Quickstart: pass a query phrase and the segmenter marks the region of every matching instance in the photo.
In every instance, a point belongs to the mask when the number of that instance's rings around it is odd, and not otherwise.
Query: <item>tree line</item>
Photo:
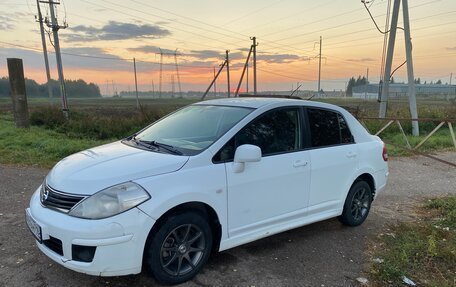
[[[81,79],[77,80],[65,80],[65,85],[68,97],[78,98],[87,97],[101,97],[100,89],[97,84],[92,83],[88,83]],[[25,78],[25,82],[26,88],[26,92],[28,97],[48,97],[48,90],[47,83],[39,84],[34,80]],[[0,97],[10,97],[10,85],[8,77],[2,77],[0,80]],[[52,91],[54,96],[60,96],[60,86],[59,82],[55,80],[51,80]]]

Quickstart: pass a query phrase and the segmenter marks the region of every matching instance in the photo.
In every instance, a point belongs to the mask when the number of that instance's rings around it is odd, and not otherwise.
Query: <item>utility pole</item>
[[[253,44],[250,49],[242,72],[241,75],[237,88],[235,92],[235,97],[238,97],[239,92],[242,82],[247,66],[251,55],[253,50],[255,49],[255,46]],[[254,88],[255,86],[255,81],[254,83]],[[255,73],[255,70],[254,71]]]
[[[408,0],[402,0],[403,17],[404,33],[406,53],[406,57],[408,78],[408,91],[410,111],[412,119],[418,119],[417,105],[416,100],[416,94],[414,78],[414,73],[412,51],[411,35],[410,28],[409,15]],[[412,134],[415,136],[419,136],[419,124],[417,120],[413,120],[412,123]]]
[[[250,39],[253,41],[252,48],[250,52],[253,52],[253,73],[254,91],[254,95],[258,94],[257,93],[257,75],[256,58],[256,49],[257,45],[256,41],[256,37],[251,37]]]
[[[215,82],[223,69],[228,63],[228,61],[226,60],[220,65],[220,69],[219,70],[204,93],[201,99],[202,100],[204,100],[206,96],[210,90],[212,86]]]
[[[174,98],[175,91],[175,87],[174,76],[172,73],[171,78],[171,89],[172,87],[171,92],[171,97]]]
[[[214,97],[217,97],[217,86],[216,88],[217,84],[217,81],[215,81],[214,84]],[[216,74],[215,70],[215,67],[213,67],[213,73],[214,79]]]
[[[136,103],[137,109],[141,108],[140,107],[138,92],[137,77],[136,65],[136,61],[134,57],[133,59],[134,67],[134,71],[135,87]]]
[[[367,66],[366,78],[366,82],[369,83],[369,69]]]
[[[249,64],[247,63],[246,78],[246,93],[250,92],[249,91]]]
[[[60,47],[58,33],[59,29],[64,29],[68,27],[65,23],[63,26],[59,26],[56,16],[55,17],[54,5],[60,4],[60,1],[51,0],[49,1],[39,1],[42,3],[48,3],[50,8],[51,23],[47,23],[48,27],[52,28],[54,40],[54,45],[58,72],[60,84],[60,91],[62,102],[62,110],[66,118],[70,117],[69,116],[69,111],[67,102],[67,98],[63,71],[63,67]]]
[[[162,94],[162,76],[163,68],[162,70],[163,66],[163,53],[161,49],[162,48],[159,48],[160,52],[160,66],[159,83],[159,98],[161,98]]]
[[[408,7],[408,0],[402,0],[402,4],[404,28],[404,32],[408,78],[408,90],[410,113],[413,120],[412,123],[412,133],[415,137],[419,135],[419,129],[418,116],[416,104],[416,97],[413,68],[412,49]],[[389,86],[391,79],[391,73],[395,42],[396,36],[400,5],[401,0],[394,0],[391,22],[391,27],[389,31],[389,36],[387,52],[381,93],[380,104],[379,117],[382,118],[386,117],[387,111],[387,105],[389,93]]]
[[[225,61],[227,70],[227,90],[228,98],[230,98],[230,79],[229,62],[229,50],[226,50],[226,57]]]
[[[393,57],[395,41],[397,28],[398,17],[400,5],[400,0],[394,0],[392,15],[391,22],[391,27],[389,31],[389,38],[388,43],[387,54],[385,64],[384,74],[381,93],[380,103],[379,118],[386,118],[387,109],[387,105],[389,90],[389,86],[391,75],[391,69]]]
[[[322,36],[320,36],[319,47],[319,64],[318,81],[318,92],[316,93],[320,94],[321,86],[321,65],[322,49]]]
[[[177,76],[179,92],[179,96],[182,97],[181,85],[179,72],[177,58],[177,48],[174,53],[175,67]]]
[[[40,30],[42,43],[46,73],[47,79],[48,95],[51,100],[53,97],[53,92],[51,84],[51,80],[49,64],[48,56],[47,51],[46,39],[45,35],[44,26],[43,24],[44,20],[41,12],[39,0],[37,0],[38,19],[36,20],[39,22],[40,26]]]

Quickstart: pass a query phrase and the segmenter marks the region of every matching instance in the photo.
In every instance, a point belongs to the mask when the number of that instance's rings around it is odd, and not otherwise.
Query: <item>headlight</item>
[[[138,184],[131,182],[121,183],[103,190],[85,199],[72,208],[69,213],[71,216],[89,219],[101,219],[116,215],[137,206],[150,198],[150,195]]]

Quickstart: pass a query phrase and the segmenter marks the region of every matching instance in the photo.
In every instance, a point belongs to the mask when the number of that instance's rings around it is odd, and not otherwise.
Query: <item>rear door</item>
[[[357,148],[352,135],[343,116],[339,113],[335,111],[324,109],[308,107],[306,110],[308,130],[310,131],[310,142],[307,143],[310,147],[310,159],[312,163],[311,182],[308,210],[309,216],[328,211],[333,211],[340,208],[344,202],[346,194],[352,183],[352,179],[358,168],[358,155]]]

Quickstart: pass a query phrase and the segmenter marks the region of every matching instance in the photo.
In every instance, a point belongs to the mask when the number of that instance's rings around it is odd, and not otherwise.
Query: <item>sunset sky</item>
[[[61,43],[65,77],[69,79],[81,79],[99,84],[103,94],[112,94],[112,81],[118,91],[134,87],[133,63],[131,59],[135,57],[137,62],[139,90],[152,90],[152,81],[157,91],[159,79],[159,47],[165,52],[174,52],[177,48],[180,76],[183,90],[204,90],[212,79],[213,69],[223,62],[225,50],[229,50],[232,61],[231,90],[235,89],[251,43],[250,36],[256,36],[258,43],[258,90],[289,90],[299,82],[303,89],[317,89],[318,68],[318,38],[323,37],[322,89],[328,91],[344,89],[348,78],[352,76],[365,75],[368,68],[370,82],[379,82],[383,43],[383,35],[378,32],[360,0],[248,0],[215,1],[203,0],[65,0],[57,7],[59,22],[67,21],[69,27],[59,32]],[[415,77],[423,80],[449,82],[451,72],[456,73],[456,0],[409,0],[415,71]],[[1,0],[0,5],[0,76],[7,76],[6,57],[18,57],[24,60],[26,77],[34,79],[41,83],[45,81],[45,70],[38,24],[34,18],[36,10],[36,0]],[[375,0],[370,9],[380,28],[384,29],[388,0]],[[174,69],[172,56],[165,56],[163,78],[163,90],[171,90],[171,76],[177,81]],[[393,67],[401,64],[405,59],[403,31],[398,30]],[[57,79],[55,53],[49,53],[53,79]],[[406,70],[404,65],[393,77],[398,81],[406,81]],[[218,89],[226,90],[226,77],[223,72],[218,81]],[[48,6],[41,4],[43,16],[48,15]],[[48,51],[54,51],[48,39]],[[252,89],[252,71],[250,70],[250,85]],[[402,12],[398,24],[402,27]]]

